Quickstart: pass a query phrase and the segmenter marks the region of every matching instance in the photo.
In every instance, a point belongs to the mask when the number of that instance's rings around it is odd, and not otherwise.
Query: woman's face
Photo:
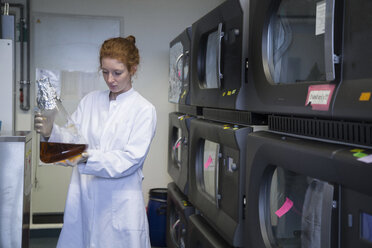
[[[132,86],[131,82],[131,78],[132,74],[128,70],[125,64],[115,59],[109,58],[103,58],[101,62],[101,67],[104,79],[107,85],[111,92],[110,99],[116,99],[117,96],[129,90]]]

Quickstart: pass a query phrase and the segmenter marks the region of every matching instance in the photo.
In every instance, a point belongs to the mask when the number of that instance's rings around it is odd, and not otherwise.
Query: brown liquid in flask
[[[40,142],[40,160],[45,163],[52,163],[73,157],[80,154],[86,150],[87,146],[88,145],[82,144],[58,143],[52,142]]]

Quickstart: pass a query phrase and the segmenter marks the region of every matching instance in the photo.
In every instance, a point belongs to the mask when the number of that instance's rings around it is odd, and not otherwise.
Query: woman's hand
[[[52,118],[47,118],[49,117],[43,116],[40,112],[36,112],[35,114],[34,121],[34,128],[36,132],[40,134],[44,137],[47,138],[51,135],[53,124]]]
[[[83,153],[70,158],[65,160],[59,161],[54,164],[64,166],[66,167],[69,166],[73,167],[80,163],[85,163],[87,160],[89,156],[87,152],[83,152]]]

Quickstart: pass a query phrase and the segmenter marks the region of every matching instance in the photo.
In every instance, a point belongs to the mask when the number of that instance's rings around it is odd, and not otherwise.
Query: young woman
[[[88,144],[86,153],[76,167],[74,167],[67,197],[64,218],[64,223],[57,247],[68,248],[99,247],[113,247],[150,248],[149,233],[147,218],[142,191],[142,167],[155,133],[156,123],[156,112],[154,106],[132,88],[132,78],[136,71],[140,59],[133,35],[126,38],[113,38],[105,41],[102,45],[100,51],[100,65],[108,90],[91,92],[82,99],[77,109],[71,117]],[[43,118],[35,117],[35,129],[43,135]],[[52,131],[49,140],[53,140],[53,136],[59,136]]]

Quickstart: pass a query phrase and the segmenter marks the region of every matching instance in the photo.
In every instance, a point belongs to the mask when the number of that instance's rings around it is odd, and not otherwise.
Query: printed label
[[[362,157],[363,158],[356,159],[359,161],[366,163],[372,163],[372,154],[370,154],[370,155]]]
[[[308,93],[305,105],[308,106],[309,104],[312,108],[312,110],[328,111],[330,103],[335,86],[336,85],[327,84],[329,85],[313,85],[309,86],[308,91]]]
[[[326,11],[326,3],[325,1],[321,1],[317,3],[316,10],[316,20],[315,35],[325,34],[325,29]]]

